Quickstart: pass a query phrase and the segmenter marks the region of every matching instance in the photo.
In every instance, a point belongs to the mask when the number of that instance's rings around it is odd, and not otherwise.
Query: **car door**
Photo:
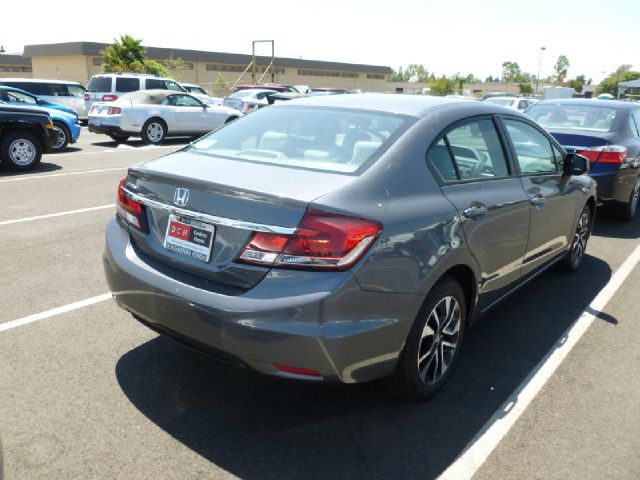
[[[210,124],[210,120],[207,115],[207,110],[201,102],[192,96],[184,94],[171,95],[171,104],[174,110],[179,130],[186,133],[197,133],[211,130]]]
[[[563,174],[564,154],[540,128],[520,118],[502,117],[504,129],[513,158],[529,202],[531,222],[526,254],[523,264],[523,275],[527,275],[567,249],[571,242],[578,211],[578,199],[585,196],[580,186],[570,181],[570,177]]]
[[[519,280],[528,238],[530,209],[528,198],[517,175],[510,164],[493,119],[489,116],[471,118],[456,124],[445,131],[443,136],[428,151],[428,160],[443,181],[442,191],[459,213],[467,245],[481,268],[480,291],[480,308],[491,304],[510,289],[513,283]]]

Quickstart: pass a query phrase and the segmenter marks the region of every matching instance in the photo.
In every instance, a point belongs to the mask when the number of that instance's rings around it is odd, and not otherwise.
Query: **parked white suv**
[[[176,81],[168,78],[164,78],[149,74],[127,73],[109,73],[95,75],[90,79],[85,96],[85,103],[86,111],[89,112],[94,102],[105,102],[114,101],[124,94],[141,90],[159,89],[186,92]]]

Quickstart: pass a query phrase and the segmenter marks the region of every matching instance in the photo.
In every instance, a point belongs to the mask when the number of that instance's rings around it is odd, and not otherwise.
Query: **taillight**
[[[90,95],[89,93],[85,93],[84,98],[85,101],[90,101]]]
[[[117,216],[127,223],[143,231],[147,231],[146,219],[143,205],[127,196],[124,190],[126,183],[126,178],[120,181],[117,193],[116,212]]]
[[[89,113],[93,113],[96,109],[96,107],[94,106],[92,106]]]
[[[103,95],[101,101],[103,102],[107,102],[114,101],[118,99],[118,97],[117,95],[109,94],[105,94],[107,95]]]
[[[244,113],[248,113],[252,109],[252,105],[248,103],[244,102],[243,102],[241,111]]]
[[[620,164],[624,162],[627,156],[627,150],[625,147],[617,145],[606,145],[604,146],[600,146],[577,150],[577,153],[589,159],[591,163],[605,163]]]
[[[108,107],[107,113],[108,115],[112,115],[121,114],[122,111],[120,107]]]
[[[378,236],[382,230],[382,225],[373,221],[337,214],[308,210],[293,235],[286,235],[258,232],[254,234],[237,259],[246,263],[304,269],[319,269],[344,270],[356,263],[366,252]]]

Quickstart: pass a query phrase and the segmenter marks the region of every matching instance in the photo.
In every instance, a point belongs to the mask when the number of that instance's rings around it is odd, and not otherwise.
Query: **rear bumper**
[[[141,134],[134,132],[124,131],[121,127],[117,126],[105,125],[97,126],[89,124],[88,126],[88,130],[93,133],[112,135],[129,136],[138,136]]]
[[[106,244],[103,260],[107,281],[117,303],[151,328],[189,344],[228,363],[248,366],[263,373],[284,377],[352,383],[372,380],[391,374],[423,298],[419,295],[366,292],[361,290],[351,272],[306,272],[273,270],[254,288],[234,294],[224,294],[183,283],[157,271],[139,257],[130,242],[128,233],[114,220],[110,220],[106,230]],[[310,369],[319,372],[320,377],[283,373],[274,364]]]
[[[628,202],[631,196],[638,174],[638,170],[634,168],[619,169],[617,165],[615,169],[611,168],[604,171],[591,171],[590,174],[597,183],[598,199],[605,203],[609,203],[613,202],[624,203]]]

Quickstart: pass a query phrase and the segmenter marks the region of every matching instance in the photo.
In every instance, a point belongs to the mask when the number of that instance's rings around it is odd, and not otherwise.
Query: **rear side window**
[[[93,77],[89,82],[87,89],[88,92],[111,92],[112,88],[112,77]]]
[[[506,160],[498,134],[492,120],[488,119],[469,121],[449,131],[438,143],[432,146],[428,153],[428,158],[431,163],[445,181],[483,179],[508,176],[509,172]]]
[[[116,78],[116,92],[125,93],[131,92],[135,91],[140,90],[140,82],[138,78],[132,78],[123,77],[119,78]]]
[[[634,133],[636,137],[640,137],[640,109],[637,109],[632,112],[631,116],[632,132]]]
[[[562,167],[561,162],[557,162],[552,147],[551,143],[545,135],[532,126],[526,123],[517,120],[505,119],[506,130],[516,153],[516,159],[520,170],[522,174],[543,173],[549,173],[562,171]]]
[[[167,90],[180,91],[180,92],[184,91],[175,81],[159,79],[146,79],[146,89],[163,89]]]

